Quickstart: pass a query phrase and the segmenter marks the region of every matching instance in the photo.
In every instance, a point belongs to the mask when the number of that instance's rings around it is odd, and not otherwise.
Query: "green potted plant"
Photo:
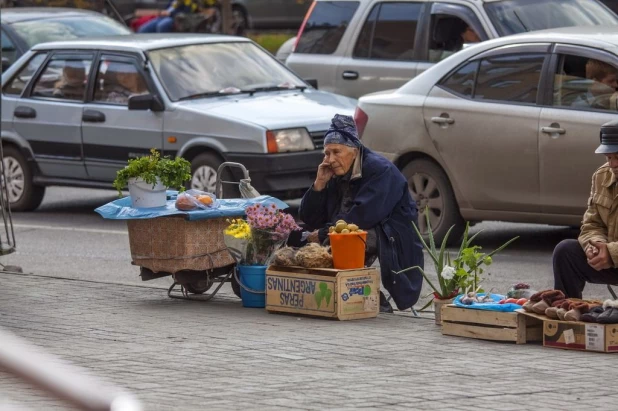
[[[179,157],[172,159],[168,157],[161,157],[160,152],[153,148],[150,155],[128,160],[127,166],[117,172],[117,176],[113,183],[113,185],[122,197],[122,190],[128,186],[132,204],[136,208],[148,208],[166,206],[166,188],[184,190],[184,183],[191,179],[191,167],[188,161]]]
[[[400,274],[413,269],[418,269],[433,291],[433,298],[421,310],[425,309],[433,303],[436,324],[441,325],[441,310],[443,306],[452,303],[453,299],[462,291],[472,289],[472,291],[482,292],[478,285],[483,281],[480,277],[484,272],[483,265],[488,266],[493,262],[491,257],[502,250],[518,238],[513,238],[489,254],[480,253],[481,246],[472,246],[472,242],[483,230],[469,237],[469,223],[467,223],[459,249],[455,258],[451,259],[450,252],[446,250],[446,245],[453,226],[448,230],[439,248],[437,250],[429,218],[429,213],[425,211],[429,245],[423,238],[417,226],[413,224],[414,228],[433,264],[437,275],[437,283],[432,282],[423,269],[417,265],[394,273]]]

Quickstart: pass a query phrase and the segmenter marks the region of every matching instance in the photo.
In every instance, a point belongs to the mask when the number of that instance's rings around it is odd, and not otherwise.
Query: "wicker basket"
[[[175,273],[182,270],[204,271],[227,266],[236,263],[228,251],[223,238],[223,231],[228,225],[225,218],[196,221],[188,221],[182,216],[173,216],[160,218],[127,220],[132,263],[155,272],[164,272]]]

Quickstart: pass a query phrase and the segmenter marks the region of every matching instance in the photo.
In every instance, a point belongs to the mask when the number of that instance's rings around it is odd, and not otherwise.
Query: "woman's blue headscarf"
[[[332,120],[332,124],[325,134],[324,141],[324,145],[331,144],[339,144],[357,148],[361,146],[361,143],[359,139],[354,119],[350,116],[336,114]]]

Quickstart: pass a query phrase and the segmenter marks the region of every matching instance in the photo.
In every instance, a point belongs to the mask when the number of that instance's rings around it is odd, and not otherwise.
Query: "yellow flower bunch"
[[[229,235],[237,239],[247,239],[251,238],[251,229],[249,225],[245,220],[241,219],[234,219],[226,221],[231,224],[225,229],[224,234]]]

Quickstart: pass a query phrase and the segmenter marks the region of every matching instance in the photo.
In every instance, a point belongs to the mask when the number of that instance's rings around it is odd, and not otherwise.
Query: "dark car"
[[[2,55],[2,68],[3,72],[28,50],[32,47],[40,43],[51,41],[68,40],[85,37],[99,36],[127,35],[132,33],[130,29],[118,22],[97,12],[78,9],[52,8],[12,8],[3,10],[0,14],[0,24]]]

